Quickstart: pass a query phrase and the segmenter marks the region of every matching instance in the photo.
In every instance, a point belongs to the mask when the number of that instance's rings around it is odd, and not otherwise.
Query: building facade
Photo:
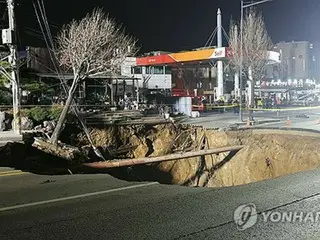
[[[281,57],[281,63],[276,65],[270,66],[267,71],[267,76],[265,84],[271,87],[290,88],[304,88],[308,89],[318,83],[320,79],[319,63],[319,53],[315,47],[315,45],[306,41],[302,41],[300,42],[280,42],[274,46],[274,50],[279,52]]]
[[[271,65],[267,70],[266,77],[257,85],[257,94],[268,97],[268,96],[273,95],[279,98],[294,99],[298,99],[300,95],[303,95],[315,89],[320,82],[320,48],[318,46],[307,41],[300,41],[298,42],[281,42],[276,44],[273,50],[279,52],[281,60],[279,64]]]

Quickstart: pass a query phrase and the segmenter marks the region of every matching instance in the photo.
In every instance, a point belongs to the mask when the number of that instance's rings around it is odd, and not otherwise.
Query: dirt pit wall
[[[226,133],[228,139],[238,139],[245,147],[240,151],[226,164],[221,167],[209,181],[208,186],[215,187],[241,185],[278,177],[290,174],[313,169],[319,167],[320,163],[320,152],[318,148],[320,141],[320,136],[317,134],[312,134],[300,132],[274,131],[254,131],[232,132]]]
[[[203,149],[237,145],[246,145],[240,152],[223,153],[223,154],[164,162],[147,166],[139,166],[132,168],[137,179],[155,180],[160,182],[187,186],[216,187],[221,187],[239,185],[255,182],[316,168],[320,165],[320,153],[319,148],[320,134],[305,132],[273,130],[247,130],[226,132],[196,128],[189,126],[162,125],[155,127],[112,127],[105,129],[93,129],[92,134],[95,144],[102,147],[108,146],[113,149],[118,149],[124,146],[129,146],[133,148],[120,157],[132,158],[161,156],[181,151],[195,151]],[[78,146],[88,145],[84,135],[80,134],[76,137]]]
[[[134,166],[130,168],[114,169],[109,173],[127,180],[143,180],[156,181],[167,184],[176,184],[186,186],[215,187],[222,187],[246,184],[286,175],[316,168],[320,166],[320,134],[296,131],[264,130],[221,131],[209,130],[183,125],[176,126],[172,125],[160,125],[155,127],[147,126],[133,126],[119,127],[115,126],[101,129],[95,128],[90,130],[94,143],[102,149],[108,159],[122,158],[156,157],[174,153],[237,145],[244,145],[243,149],[237,152],[229,152],[215,155],[191,158],[146,165]],[[27,144],[10,144],[0,149],[0,166],[14,167],[31,171],[42,174],[67,174],[72,166],[63,159],[57,158],[36,149]],[[91,148],[88,141],[83,133],[70,128],[64,135],[63,142],[76,146],[86,151]],[[91,150],[92,161],[99,161]]]

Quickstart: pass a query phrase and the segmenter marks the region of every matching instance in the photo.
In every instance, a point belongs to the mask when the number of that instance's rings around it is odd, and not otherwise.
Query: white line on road
[[[134,189],[142,187],[150,186],[158,184],[157,182],[151,182],[153,183],[142,184],[124,187],[102,191],[95,192],[91,193],[89,193],[67,197],[54,199],[36,202],[18,205],[8,207],[0,208],[0,212],[24,208],[41,205],[59,202],[70,200],[100,195],[110,193],[126,190]]]

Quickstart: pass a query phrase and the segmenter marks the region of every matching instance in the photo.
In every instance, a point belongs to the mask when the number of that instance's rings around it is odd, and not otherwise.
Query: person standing
[[[239,102],[237,98],[235,98],[232,103],[234,106],[234,113],[238,115],[239,113],[239,109],[240,107]]]
[[[263,106],[263,102],[261,97],[260,99],[259,97],[258,102],[257,104],[259,109],[261,109]]]
[[[276,104],[278,110],[280,108],[281,102],[280,98],[279,97],[276,99]]]

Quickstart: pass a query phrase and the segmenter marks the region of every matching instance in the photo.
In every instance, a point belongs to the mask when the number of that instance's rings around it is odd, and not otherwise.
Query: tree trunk
[[[249,99],[249,121],[253,121],[254,120],[253,115],[253,110],[255,101],[254,96],[254,94],[255,90],[254,92],[255,85],[253,77],[254,76],[253,71],[251,67],[249,67],[249,72],[248,76],[250,84],[248,91],[250,101]]]
[[[248,93],[251,95],[251,101],[249,115],[249,119],[250,121],[254,121],[254,117],[253,114],[254,116],[253,112],[254,113],[253,109],[255,108],[255,98],[254,94],[255,90],[254,86],[255,88],[255,83],[253,79],[251,81],[251,87],[250,91],[252,92]]]
[[[71,105],[73,101],[74,96],[77,85],[78,79],[74,79],[72,85],[69,90],[69,94],[66,102],[58,121],[54,131],[51,137],[50,142],[55,145],[57,145],[59,137],[60,137],[63,127],[63,123],[65,122],[67,115],[70,109]]]

